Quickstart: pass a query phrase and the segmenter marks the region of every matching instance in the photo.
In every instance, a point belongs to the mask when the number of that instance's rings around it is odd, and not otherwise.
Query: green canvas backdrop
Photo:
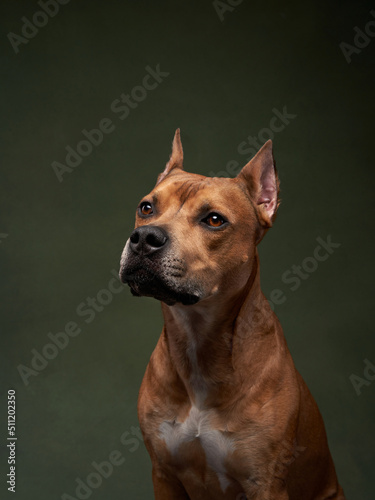
[[[108,285],[118,267],[122,248],[131,230],[138,200],[150,190],[169,155],[174,129],[181,127],[186,169],[209,176],[247,161],[250,135],[262,144],[273,121],[276,112],[292,114],[281,130],[273,131],[274,152],[281,180],[282,203],[276,223],[260,246],[262,287],[267,297],[284,297],[276,307],[293,357],[322,410],[337,471],[349,499],[372,500],[374,492],[374,382],[365,381],[358,396],[350,376],[364,377],[364,358],[375,363],[373,328],[373,196],[374,38],[353,38],[372,18],[372,4],[364,2],[233,2],[224,10],[212,1],[94,2],[83,0],[61,4],[53,17],[36,16],[39,29],[23,28],[29,37],[20,42],[24,23],[42,9],[35,1],[3,2],[1,9],[1,206],[0,245],[2,329],[1,340],[1,498],[12,495],[7,491],[6,402],[8,388],[17,390],[17,499],[43,500],[76,496],[77,477],[85,483],[97,464],[114,459],[113,472],[87,494],[92,499],[153,499],[150,462],[139,436],[136,408],[138,387],[162,326],[160,304],[152,299],[134,299],[127,288],[109,298]],[[81,130],[98,128],[100,122],[107,133],[78,166],[64,172],[60,183],[52,162],[66,163],[67,145],[75,149],[84,136]],[[73,321],[80,331],[43,366],[22,380],[20,365],[30,368],[35,352],[41,353],[50,339]],[[329,238],[338,245],[328,259],[317,264],[304,259],[313,256],[319,239]],[[304,263],[316,268],[292,287],[283,274]],[[126,112],[116,100],[133,91],[139,102]],[[150,70],[159,70],[164,74],[160,81],[148,79],[147,95],[139,87]],[[87,312],[89,298],[99,295],[106,304],[100,311]],[[356,51],[345,57],[340,43],[350,43]]]

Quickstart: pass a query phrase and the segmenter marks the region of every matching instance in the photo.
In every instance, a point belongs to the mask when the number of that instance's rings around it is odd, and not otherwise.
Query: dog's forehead
[[[184,171],[177,174],[168,176],[161,183],[156,185],[153,191],[150,193],[154,201],[161,203],[166,202],[171,205],[172,199],[181,206],[188,202],[193,203],[198,203],[227,204],[234,199],[247,203],[248,198],[241,187],[235,179],[228,178],[208,177],[202,175],[189,173]]]

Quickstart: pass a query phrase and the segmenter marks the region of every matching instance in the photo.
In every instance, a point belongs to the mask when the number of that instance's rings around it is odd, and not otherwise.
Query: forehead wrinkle
[[[204,184],[200,182],[193,181],[189,183],[189,181],[185,181],[180,187],[181,188],[186,188],[184,189],[183,189],[180,195],[180,201],[181,203],[177,213],[180,211],[190,196],[195,195],[199,190],[203,188]]]
[[[183,193],[185,189],[186,185],[190,182],[187,180],[180,184],[180,186],[175,190],[175,194],[177,194],[181,191]]]
[[[224,184],[223,179],[219,178],[215,181],[211,182],[213,178],[205,178],[201,176],[197,176],[197,178],[187,178],[185,176],[179,181],[171,178],[169,183],[167,178],[164,180],[165,186],[156,190],[152,194],[158,202],[164,204],[163,200],[168,201],[168,205],[174,205],[175,215],[181,211],[187,201],[193,203],[192,207],[194,211],[199,213],[205,210],[216,210],[223,213],[227,216],[228,209],[232,204],[236,198],[240,204],[236,207],[237,211],[248,212],[255,212],[253,202],[246,190],[242,185],[236,182],[232,182],[229,186]],[[199,192],[196,201],[193,196]],[[224,179],[227,181],[234,181],[231,179]]]

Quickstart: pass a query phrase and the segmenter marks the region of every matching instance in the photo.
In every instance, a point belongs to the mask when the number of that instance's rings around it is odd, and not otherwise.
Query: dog
[[[179,128],[174,135],[171,155],[153,190],[141,200],[137,210],[135,228],[127,241],[121,257],[120,279],[129,285],[133,295],[154,297],[161,302],[164,319],[164,328],[147,367],[139,393],[138,415],[145,444],[152,462],[152,478],[156,500],[345,500],[330,453],[323,421],[317,405],[293,362],[280,324],[261,290],[257,246],[274,222],[279,203],[279,183],[270,140],[265,144],[235,178],[213,178],[185,172],[183,168],[183,151]]]

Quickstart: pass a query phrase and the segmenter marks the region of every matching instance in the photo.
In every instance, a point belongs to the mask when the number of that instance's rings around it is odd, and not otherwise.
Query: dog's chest
[[[225,464],[231,454],[234,450],[234,444],[232,440],[226,432],[219,429],[215,423],[215,415],[212,410],[202,410],[193,405],[190,410],[188,416],[182,421],[177,420],[171,421],[164,420],[159,427],[160,437],[164,442],[173,460],[182,461],[188,466],[192,462],[197,460],[197,455],[205,455],[199,457],[204,460],[207,467],[216,474],[223,492],[228,487],[229,481],[226,475],[226,469]]]

